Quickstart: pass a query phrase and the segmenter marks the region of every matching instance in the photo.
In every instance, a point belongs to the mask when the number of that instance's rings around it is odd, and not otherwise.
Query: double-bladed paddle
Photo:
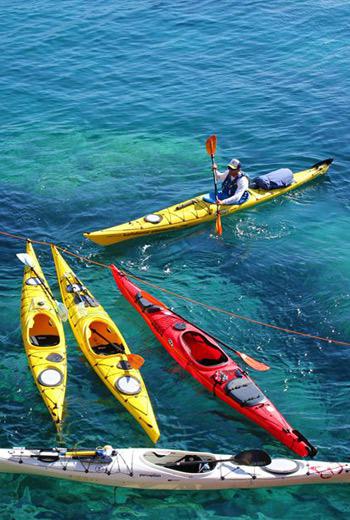
[[[217,140],[216,135],[211,135],[206,141],[206,149],[211,158],[214,183],[214,189],[217,209],[216,216],[216,231],[219,236],[223,235],[222,234],[221,214],[220,213],[219,204],[217,200],[218,194],[216,175],[214,169],[214,157],[216,150],[216,146]]]

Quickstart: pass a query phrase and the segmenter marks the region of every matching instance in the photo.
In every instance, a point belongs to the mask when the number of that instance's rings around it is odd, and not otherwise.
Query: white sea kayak
[[[350,483],[350,463],[307,461],[283,458],[271,459],[267,453],[259,450],[248,450],[235,455],[219,455],[210,453],[159,449],[114,449],[110,446],[89,451],[71,451],[61,448],[47,450],[19,448],[0,449],[0,472],[41,475],[96,484],[134,488],[178,490],[206,490],[236,488],[269,488],[283,486],[310,484]]]

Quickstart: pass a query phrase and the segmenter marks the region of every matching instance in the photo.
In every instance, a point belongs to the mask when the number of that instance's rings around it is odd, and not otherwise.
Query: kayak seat
[[[155,305],[151,302],[145,298],[144,297],[143,298],[141,293],[136,294],[136,300],[141,307],[144,312],[148,313],[152,313],[157,312],[162,310],[160,306]]]
[[[102,355],[107,356],[113,355],[124,352],[124,348],[123,345],[119,345],[114,343],[107,343],[109,344],[104,344],[96,345],[91,347],[94,353],[98,355]]]
[[[189,352],[192,358],[198,363],[204,366],[213,366],[220,365],[228,361],[228,358],[224,352],[220,348],[213,344],[206,338],[200,334],[196,332],[189,332],[184,333],[181,337],[183,343],[185,347]]]
[[[30,336],[30,342],[35,346],[42,346],[46,347],[51,346],[55,346],[59,344],[60,340],[59,336],[55,335],[34,335]]]
[[[261,391],[253,382],[248,379],[244,377],[239,377],[241,378],[236,378],[227,383],[225,390],[227,394],[231,397],[242,406],[247,407],[254,406],[261,403],[266,399],[264,395]]]

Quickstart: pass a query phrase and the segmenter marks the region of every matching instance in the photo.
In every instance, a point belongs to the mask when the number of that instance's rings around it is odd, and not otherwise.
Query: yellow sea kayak
[[[146,235],[153,234],[186,228],[216,219],[216,215],[217,209],[216,204],[209,203],[203,200],[204,194],[132,221],[98,231],[84,233],[84,236],[97,244],[105,246]],[[267,201],[289,192],[318,177],[326,173],[333,159],[327,159],[314,165],[308,169],[293,174],[294,182],[289,186],[268,191],[250,188],[249,191],[249,199],[241,205],[225,205],[220,207],[220,212],[222,216],[232,214],[252,207],[263,202]]]
[[[102,381],[123,406],[128,410],[144,429],[154,443],[158,440],[160,434],[151,403],[144,383],[139,370],[132,368],[128,360],[132,355],[120,331],[107,313],[86,287],[78,278],[53,245],[52,250],[59,284],[63,301],[68,309],[68,315],[70,324],[77,341],[83,353],[90,364]]]
[[[64,332],[61,320],[58,314],[58,309],[34,251],[32,244],[28,240],[25,254],[21,254],[29,260],[25,268],[23,281],[21,303],[21,324],[23,341],[31,371],[38,388],[59,432],[61,427],[66,387],[67,371],[66,346]]]

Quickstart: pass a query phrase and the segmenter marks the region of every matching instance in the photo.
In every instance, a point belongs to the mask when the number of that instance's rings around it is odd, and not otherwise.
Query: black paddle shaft
[[[30,266],[29,267],[33,272],[38,279],[39,280],[40,280],[42,286],[45,291],[52,301],[54,301],[54,297],[52,293],[48,287],[47,287],[45,283],[42,279],[41,276],[40,278],[34,267]]]
[[[112,342],[112,343],[104,336],[95,329],[91,327],[90,326],[90,330],[100,337],[102,339],[108,343],[108,344],[110,343],[119,350],[122,354],[125,350],[122,346],[117,344],[117,343]]]
[[[217,182],[215,173],[214,168],[214,154],[210,154],[212,165],[212,169],[214,182],[215,198],[217,201],[218,191],[217,186]]]

